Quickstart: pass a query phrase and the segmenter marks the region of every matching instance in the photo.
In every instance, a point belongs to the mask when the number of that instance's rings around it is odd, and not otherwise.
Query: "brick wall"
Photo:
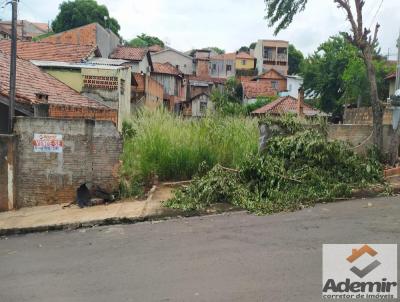
[[[94,23],[86,26],[81,27],[71,30],[58,34],[53,35],[41,40],[44,42],[58,43],[71,44],[92,45],[96,45],[96,24]]]
[[[119,183],[118,176],[119,160],[122,149],[122,143],[121,138],[114,124],[108,121],[78,120],[20,117],[16,119],[15,132],[17,139],[17,151],[16,188],[16,206],[21,207],[63,203],[75,200],[76,189],[83,183],[90,182],[110,191],[117,190]],[[62,153],[36,153],[33,149],[33,141],[34,133],[41,134],[62,134],[64,146]]]
[[[88,107],[78,107],[63,105],[49,105],[49,117],[58,118],[84,119],[93,119],[105,121],[112,121],[115,125],[118,119],[116,110],[100,109],[96,109]]]
[[[197,61],[196,70],[196,75],[199,76],[209,76],[209,61],[207,60],[199,60]]]
[[[343,121],[344,124],[357,124],[372,125],[373,122],[372,109],[371,107],[362,107],[358,108],[346,108],[344,112]],[[391,125],[392,123],[392,110],[386,109],[384,113],[383,124],[386,125]]]

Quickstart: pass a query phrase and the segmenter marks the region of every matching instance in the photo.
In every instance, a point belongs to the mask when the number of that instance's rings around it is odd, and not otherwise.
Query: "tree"
[[[342,111],[342,104],[341,100],[345,90],[343,76],[349,63],[357,57],[357,49],[347,42],[340,36],[335,36],[320,45],[314,53],[303,61],[301,74],[304,78],[304,82],[303,86],[307,93],[315,93],[318,97],[319,102],[318,107],[327,112],[331,112],[335,115],[341,115]]]
[[[288,73],[291,75],[299,74],[300,72],[300,67],[303,61],[304,61],[304,57],[301,51],[295,48],[295,46],[291,44],[289,44],[288,54],[289,64],[289,68]]]
[[[241,83],[235,77],[227,78],[225,85],[224,91],[221,92],[220,90],[216,89],[213,90],[211,96],[211,101],[214,103],[217,110],[219,112],[222,114],[231,115],[241,115],[246,113],[246,109],[242,106],[241,102],[243,93],[243,89]]]
[[[144,33],[141,33],[143,34],[137,36],[137,37],[128,42],[128,45],[134,47],[138,47],[142,48],[149,47],[156,45],[158,45],[164,48],[165,47],[165,43],[160,39],[159,38],[154,36],[150,36]]]
[[[225,50],[222,49],[217,47],[208,47],[203,49],[206,49],[211,50],[217,53],[218,54],[225,54]]]
[[[106,28],[108,28],[118,35],[120,28],[118,21],[110,16],[107,7],[104,5],[100,5],[94,0],[76,0],[74,1],[65,1],[60,4],[59,8],[59,12],[52,24],[52,28],[55,33],[64,31],[81,26],[96,22]]]
[[[243,46],[239,48],[238,51],[239,52],[244,52],[249,53],[250,52],[250,48],[246,46]]]
[[[250,44],[249,48],[251,49],[255,49],[257,43],[255,42],[254,42]]]
[[[379,100],[376,77],[376,71],[373,62],[373,51],[377,43],[378,39],[379,24],[376,25],[373,34],[368,28],[364,27],[363,10],[365,4],[365,0],[354,0],[354,10],[352,7],[349,0],[332,0],[339,8],[345,11],[347,19],[351,26],[351,34],[347,33],[346,37],[356,48],[360,50],[362,58],[367,70],[372,109],[373,113],[373,135],[374,143],[379,151],[383,152],[383,115],[384,109]],[[269,22],[269,26],[275,26],[275,35],[283,29],[287,28],[292,22],[295,15],[296,15],[305,9],[308,0],[265,0],[267,14],[265,17]]]
[[[332,112],[334,116],[341,116],[342,112],[343,104],[371,105],[369,86],[366,67],[360,56],[360,51],[346,40],[342,35],[332,36],[328,41],[321,44],[315,52],[304,60],[301,66],[301,74],[304,79],[304,87],[307,93],[313,92],[317,95],[318,102],[317,106],[323,110],[328,112]],[[386,81],[383,80],[389,72],[390,74],[390,68],[387,64],[385,59],[377,54],[374,57],[373,63],[377,71],[377,85],[380,99],[386,99],[388,96],[388,89]]]

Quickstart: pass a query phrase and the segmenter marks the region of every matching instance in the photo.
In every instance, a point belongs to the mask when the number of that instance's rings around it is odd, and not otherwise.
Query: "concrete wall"
[[[250,70],[255,68],[255,60],[253,59],[236,59],[235,64],[236,70]]]
[[[298,91],[303,84],[303,79],[289,76],[287,78],[287,85],[288,95],[289,95],[297,99],[298,97]]]
[[[213,102],[210,101],[210,97],[204,94],[203,94],[196,97],[192,100],[191,111],[191,115],[194,117],[201,117],[206,116],[207,112],[212,111],[214,110],[214,106]],[[204,107],[202,109],[202,103]]]
[[[119,160],[122,150],[122,143],[120,135],[112,122],[104,121],[58,119],[44,118],[33,118],[21,117],[16,119],[15,132],[17,139],[17,156],[16,207],[22,207],[70,202],[75,200],[76,189],[85,182],[91,182],[109,191],[117,190],[119,185],[118,174]],[[62,153],[35,153],[33,145],[34,134],[62,134],[64,147]]]
[[[13,209],[15,200],[15,163],[16,159],[15,138],[14,136],[6,135],[0,135],[0,211],[5,211]]]
[[[78,92],[81,92],[83,87],[83,78],[80,70],[57,69],[47,69],[43,68],[45,72],[49,74],[65,84],[73,89]]]
[[[342,124],[344,125],[329,125],[328,130],[328,140],[336,140],[343,141],[348,143],[354,147],[354,151],[361,154],[365,154],[373,145],[373,129],[372,125]],[[383,132],[384,152],[387,152],[389,149],[391,135],[392,137],[393,130],[392,126],[386,124],[383,128]]]
[[[350,125],[342,125],[330,124],[328,127],[327,139],[331,141],[336,140],[346,142],[353,148],[354,152],[361,154],[365,154],[369,149],[373,147],[373,129],[372,125],[358,125],[354,124]],[[277,125],[268,126],[264,125],[260,125],[259,129],[260,133],[259,146],[260,150],[265,149],[268,140],[277,133],[281,133],[284,134],[284,130]],[[386,125],[383,129],[384,140],[383,138],[384,146],[384,152],[388,152],[390,144],[390,138],[392,137],[393,131],[392,126]]]
[[[110,30],[108,29],[104,29],[101,25],[97,24],[96,25],[96,38],[97,46],[98,46],[103,58],[108,58],[111,53],[116,49],[119,44],[120,46],[120,38]]]
[[[130,66],[125,68],[113,69],[104,69],[82,68],[81,72],[83,77],[94,77],[100,81],[95,83],[97,84],[84,83],[83,93],[87,96],[95,99],[114,109],[118,110],[118,129],[121,131],[123,120],[129,117],[131,112],[131,70]]]
[[[235,60],[219,60],[211,59],[210,62],[210,68],[209,72],[211,77],[226,78],[233,77],[236,75],[236,71]],[[227,69],[227,65],[231,65],[231,69],[229,72]]]
[[[346,108],[344,112],[343,119],[343,123],[346,124],[355,124],[372,125],[373,121],[372,108],[370,107],[361,107],[359,108]],[[383,122],[384,125],[392,125],[392,121],[393,111],[389,109],[386,109],[384,113]]]
[[[184,74],[191,75],[194,73],[194,69],[193,58],[190,57],[173,50],[169,49],[156,53],[154,53],[150,56],[152,57],[152,61],[156,63],[167,63],[167,62],[173,65],[178,67],[180,71],[184,73]]]
[[[395,91],[395,83],[396,85],[395,79],[390,79],[389,84],[389,96],[390,96],[394,95]]]

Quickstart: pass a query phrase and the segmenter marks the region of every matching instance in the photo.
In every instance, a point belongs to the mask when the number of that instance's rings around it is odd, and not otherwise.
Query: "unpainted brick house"
[[[46,61],[31,61],[36,65],[46,72],[83,95],[95,100],[102,104],[118,111],[117,122],[118,130],[122,131],[122,123],[124,119],[129,117],[131,112],[131,85],[135,85],[135,82],[132,82],[131,69],[129,66],[117,65],[103,65],[90,61],[86,63],[70,63]],[[95,62],[103,62],[101,60]]]
[[[97,46],[100,52],[102,57],[108,58],[109,55],[121,44],[120,38],[114,33],[109,29],[103,28],[100,24],[96,23],[92,23],[84,26],[79,27],[59,33],[50,36],[41,40],[43,42],[48,42],[58,44],[69,44],[86,45]]]
[[[102,120],[108,120],[117,123],[118,119],[118,111],[93,99],[81,95],[76,91],[44,72],[38,67],[27,61],[21,59],[17,59],[16,70],[16,116],[42,116],[66,118],[86,118]],[[7,132],[7,123],[9,99],[9,78],[10,56],[0,51],[0,132]]]

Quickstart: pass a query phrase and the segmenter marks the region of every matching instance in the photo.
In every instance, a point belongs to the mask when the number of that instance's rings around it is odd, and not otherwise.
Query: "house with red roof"
[[[136,73],[147,74],[149,75],[153,70],[153,65],[150,52],[147,48],[141,48],[125,46],[119,46],[109,55],[110,59],[120,59],[125,60],[129,62],[128,64],[132,67],[132,72]]]
[[[27,60],[31,60],[54,61],[59,62],[80,63],[96,57],[101,57],[101,54],[97,46],[89,45],[67,44],[43,42],[19,41],[17,43],[17,56],[22,59]],[[0,51],[10,54],[11,52],[11,40],[0,40]]]
[[[83,118],[113,121],[116,125],[118,122],[118,111],[94,99],[84,96],[55,78],[44,72],[38,67],[28,61],[18,58],[16,66],[16,116],[44,116],[60,118]],[[6,53],[0,51],[0,131],[5,132],[7,128],[7,123],[9,100],[9,80],[10,56]]]
[[[17,20],[17,38],[22,41],[30,41],[34,38],[44,34],[48,33],[50,29],[47,23],[43,23],[31,22],[27,20]],[[11,39],[12,22],[8,21],[0,20],[0,39]]]
[[[161,85],[162,85],[164,90],[164,94],[163,98],[165,107],[172,111],[175,111],[175,104],[184,101],[186,98],[186,81],[184,78],[184,74],[176,67],[169,63],[153,63],[153,71],[150,76]]]
[[[167,47],[157,52],[151,52],[152,61],[155,63],[169,63],[177,68],[181,71],[186,75],[194,75],[194,66],[193,57],[190,56],[170,47]],[[148,49],[151,51],[151,48]]]
[[[86,25],[68,30],[63,32],[57,33],[45,38],[41,39],[42,42],[47,42],[55,44],[67,44],[84,45],[97,46],[102,56],[106,58],[121,44],[121,39],[113,32],[109,29],[106,29],[97,23],[92,23]]]
[[[280,97],[280,98],[250,113],[254,116],[259,116],[268,115],[279,116],[288,114],[292,114],[296,115],[300,117],[308,118],[321,117],[328,117],[329,115],[309,105],[304,102],[304,93],[301,93],[299,98],[297,99],[291,96]]]

